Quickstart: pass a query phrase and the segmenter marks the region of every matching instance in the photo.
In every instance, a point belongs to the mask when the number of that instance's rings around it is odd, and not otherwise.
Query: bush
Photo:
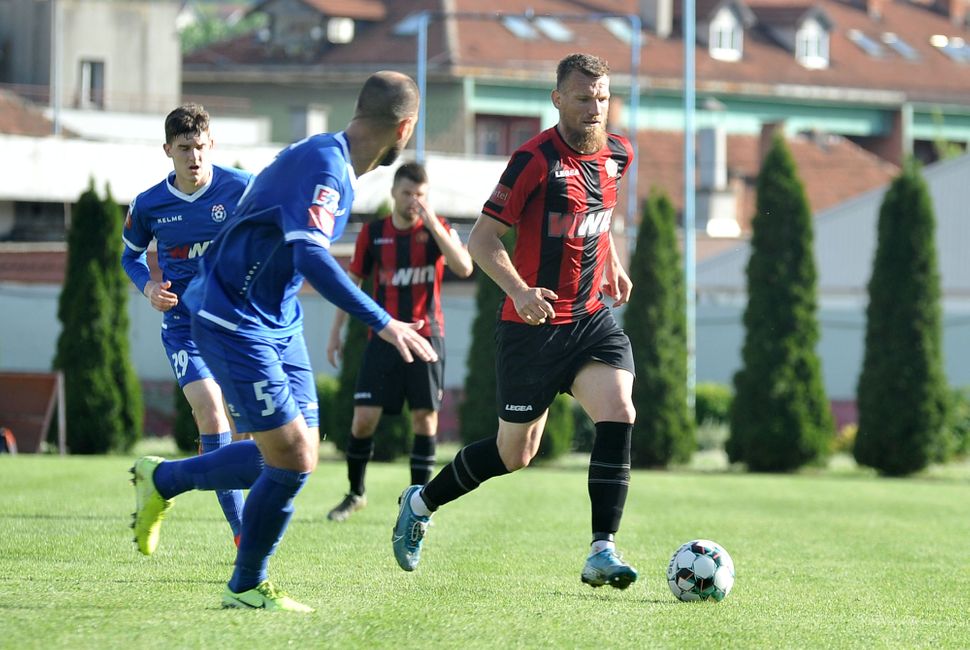
[[[710,382],[697,384],[695,391],[695,421],[698,426],[710,422],[718,424],[727,424],[730,419],[730,410],[733,397],[733,392],[729,385]]]
[[[970,455],[970,387],[952,388],[949,395],[950,405],[947,413],[946,438],[946,458],[963,457]]]

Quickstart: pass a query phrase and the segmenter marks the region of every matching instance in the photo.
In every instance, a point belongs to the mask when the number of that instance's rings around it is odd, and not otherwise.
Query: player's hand
[[[332,331],[328,342],[327,351],[327,356],[328,360],[333,367],[337,368],[342,356],[343,343],[340,330]]]
[[[621,265],[616,260],[611,263],[607,263],[604,275],[604,279],[603,292],[608,296],[614,300],[613,307],[618,307],[628,302],[629,298],[631,294],[633,285],[632,281]]]
[[[555,317],[555,311],[550,301],[558,299],[558,295],[550,289],[543,287],[529,287],[510,296],[518,314],[528,325],[541,325]]]
[[[397,348],[405,362],[410,363],[416,358],[426,362],[436,362],[438,358],[437,354],[426,339],[418,333],[424,324],[424,320],[408,323],[392,319],[377,335]]]
[[[444,228],[430,204],[426,198],[414,198],[413,204],[418,214],[421,218],[425,226],[429,231],[443,235],[447,234]]]
[[[157,310],[163,312],[170,310],[178,304],[178,295],[167,290],[171,287],[171,281],[164,281],[160,283],[151,280],[145,285],[144,292],[145,296],[149,299],[151,306]]]

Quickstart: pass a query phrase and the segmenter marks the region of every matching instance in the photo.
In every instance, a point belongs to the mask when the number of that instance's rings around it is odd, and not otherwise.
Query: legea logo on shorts
[[[524,404],[505,404],[505,411],[528,412],[533,410],[532,405]]]
[[[354,399],[370,399],[373,395],[369,392],[358,392],[354,393]]]

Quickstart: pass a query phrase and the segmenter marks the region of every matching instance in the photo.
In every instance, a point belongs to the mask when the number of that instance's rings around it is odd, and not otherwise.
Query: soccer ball
[[[727,552],[718,544],[709,540],[697,539],[683,544],[674,553],[670,560],[667,570],[668,585],[673,594],[682,601],[713,600],[719,602],[727,596],[733,586],[735,575],[733,560]]]

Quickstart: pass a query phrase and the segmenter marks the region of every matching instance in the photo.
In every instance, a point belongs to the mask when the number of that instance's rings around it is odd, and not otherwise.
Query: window
[[[504,26],[517,37],[526,40],[535,40],[539,38],[539,34],[529,21],[519,16],[504,16],[501,21]]]
[[[796,60],[805,67],[811,69],[820,69],[828,67],[829,59],[829,33],[817,22],[811,20],[805,22],[796,34]]]
[[[540,118],[530,117],[487,115],[480,114],[475,116],[476,153],[485,155],[508,156],[520,146],[540,132]]]
[[[535,27],[551,40],[559,42],[567,42],[573,40],[573,35],[572,31],[556,18],[544,16],[534,18],[534,23]]]
[[[104,61],[81,60],[78,87],[79,92],[78,103],[78,108],[97,108],[101,109],[105,108],[104,83],[105,78],[104,71]]]
[[[632,44],[633,36],[633,31],[631,23],[628,19],[619,17],[609,17],[601,19],[601,23],[612,35],[625,44]]]
[[[915,61],[919,59],[919,53],[910,44],[900,39],[895,33],[887,32],[882,34],[882,42],[895,51],[899,55],[905,59],[911,61]]]
[[[719,11],[710,24],[709,33],[709,52],[712,58],[724,61],[739,61],[742,57],[742,48],[743,36],[742,29],[735,15],[729,8],[726,7]]]
[[[850,29],[847,33],[848,38],[867,54],[878,59],[884,55],[883,46],[862,32],[856,29]]]
[[[290,107],[290,141],[296,141],[318,133],[328,132],[328,110],[325,106],[309,105]]]
[[[930,43],[953,61],[960,63],[970,62],[970,49],[962,37],[948,37],[944,35],[933,35],[930,39]]]

